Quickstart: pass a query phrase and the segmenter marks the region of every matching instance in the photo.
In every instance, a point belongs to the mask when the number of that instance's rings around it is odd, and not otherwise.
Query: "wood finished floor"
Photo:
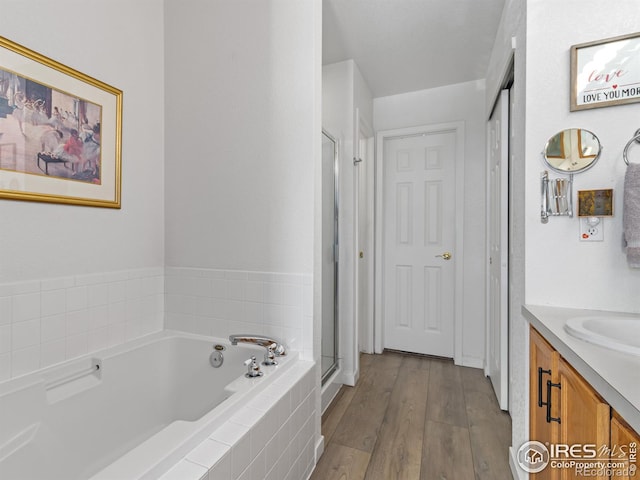
[[[455,366],[452,361],[386,352],[381,355],[362,355],[360,380],[355,387],[344,387],[322,417],[322,432],[325,437],[325,450],[310,480],[511,480],[508,459],[508,448],[511,442],[511,421],[508,414],[500,410],[490,383],[481,370]]]

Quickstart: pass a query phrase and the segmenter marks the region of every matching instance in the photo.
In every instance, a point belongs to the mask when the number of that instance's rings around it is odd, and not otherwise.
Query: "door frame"
[[[375,259],[374,263],[375,281],[374,334],[374,347],[376,353],[383,353],[383,327],[384,297],[383,293],[384,263],[384,245],[383,238],[384,227],[383,210],[384,200],[383,196],[384,172],[384,142],[393,138],[449,132],[455,132],[456,136],[455,175],[455,240],[454,251],[456,260],[454,273],[455,277],[454,308],[454,364],[463,364],[463,351],[462,347],[463,333],[463,291],[464,253],[463,249],[464,217],[464,195],[465,125],[464,121],[433,124],[381,131],[376,134],[375,171],[375,185],[374,189],[375,205]]]
[[[513,165],[513,129],[514,115],[515,61],[515,42],[502,71],[499,87],[493,94],[491,106],[488,112],[485,125],[487,125],[500,98],[504,89],[509,91],[509,100],[507,109],[509,120],[507,129],[508,141],[508,157],[507,164],[508,174],[507,178],[508,188],[507,199],[508,211],[506,221],[507,250],[506,254],[507,268],[507,283],[506,287],[507,303],[506,362],[507,366],[506,379],[506,410],[510,412],[513,398],[512,391],[511,371],[513,364],[512,359],[511,324],[513,299],[511,282],[514,277],[512,270],[513,225],[512,221],[513,191],[512,185]],[[485,375],[489,375],[490,329],[489,305],[491,284],[490,279],[491,272],[489,263],[490,251],[489,239],[490,225],[490,206],[489,197],[491,193],[489,187],[489,169],[487,172],[486,193],[487,197],[486,212],[486,251],[487,255],[485,261],[486,302],[485,321],[485,364],[484,369]],[[489,141],[487,141],[486,150],[486,168],[489,168]],[[529,344],[527,339],[525,355],[529,356]],[[525,334],[528,340],[528,329]],[[501,343],[505,343],[505,339],[501,339]],[[500,398],[498,403],[502,403]]]
[[[360,109],[356,107],[355,111],[354,134],[354,250],[354,286],[355,352],[374,353],[374,334],[373,321],[369,319],[363,319],[359,302],[362,289],[366,289],[366,301],[369,312],[374,313],[374,257],[375,231],[367,232],[367,238],[360,239],[360,222],[367,219],[360,219],[360,188],[365,188],[368,193],[366,209],[369,214],[373,216],[375,209],[374,203],[375,181],[374,175],[375,169],[375,164],[373,148],[367,148],[367,158],[363,158],[360,149],[361,141],[371,141],[374,146],[374,130],[360,114]],[[372,256],[371,269],[367,278],[360,278],[359,257],[359,252],[363,243],[370,247],[370,251],[365,252],[365,256]],[[361,176],[359,165],[367,165],[366,177]],[[361,139],[360,132],[364,132],[365,137]],[[364,336],[364,343],[360,343]],[[363,336],[360,331],[364,330]]]

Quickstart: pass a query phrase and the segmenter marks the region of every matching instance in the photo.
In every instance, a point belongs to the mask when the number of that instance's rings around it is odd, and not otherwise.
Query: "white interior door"
[[[488,241],[489,249],[488,314],[488,373],[501,408],[506,411],[508,407],[508,216],[509,172],[508,168],[509,148],[509,90],[503,90],[500,95],[488,124],[489,180],[489,237]]]
[[[383,344],[385,348],[449,357],[454,357],[454,319],[456,244],[456,156],[457,136],[456,129],[385,139],[383,147],[383,273],[382,277],[383,313]]]

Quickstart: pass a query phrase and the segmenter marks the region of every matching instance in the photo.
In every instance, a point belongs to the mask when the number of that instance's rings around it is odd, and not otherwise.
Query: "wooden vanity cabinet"
[[[581,444],[594,444],[598,447],[627,444],[629,435],[636,434],[630,428],[623,429],[624,423],[618,420],[614,424],[611,408],[580,375],[576,372],[532,326],[530,333],[530,440],[541,442],[548,445],[553,444],[576,445]],[[574,469],[555,469],[547,467],[542,471],[529,477],[538,480],[564,480],[583,477],[575,475]]]
[[[553,348],[535,329],[531,328],[530,335],[530,440],[547,444],[558,443],[559,423],[552,421],[547,421],[547,379],[556,385],[558,381],[558,368],[560,356]],[[556,480],[558,476],[558,470],[547,468],[536,474],[530,474],[530,478],[538,480]],[[556,388],[551,388],[551,405],[549,409],[558,403],[559,396]]]
[[[637,466],[637,455],[636,450],[640,444],[640,437],[600,396],[559,354],[532,326],[530,332],[530,440],[546,444],[575,445],[595,444],[597,450],[604,446],[611,449],[611,461],[615,462],[621,455],[632,460]],[[543,480],[563,480],[583,478],[570,468],[556,469],[548,467],[536,474],[530,474],[530,479]],[[637,478],[638,472],[632,477],[615,475],[611,478],[618,480],[632,480]],[[591,477],[600,480],[609,479],[609,477]],[[602,453],[598,450],[598,458],[602,458]]]
[[[611,427],[610,431],[611,435],[612,461],[616,461],[619,452],[628,457],[633,455],[633,460],[635,460],[637,466],[637,450],[640,443],[640,436],[620,418],[618,414],[614,411],[611,420]],[[630,476],[626,474],[611,477],[617,480],[633,480],[637,478],[638,472],[636,471],[634,476]],[[622,446],[628,447],[625,452],[620,452],[619,448]]]
[[[602,446],[610,447],[610,432],[611,408],[593,389],[570,365],[560,358],[558,370],[559,376],[559,383],[560,401],[558,412],[560,434],[558,443],[568,445],[576,445],[595,444],[599,450]],[[560,480],[584,478],[584,475],[576,475],[574,469],[560,469]],[[596,476],[597,480],[604,480],[610,477]]]

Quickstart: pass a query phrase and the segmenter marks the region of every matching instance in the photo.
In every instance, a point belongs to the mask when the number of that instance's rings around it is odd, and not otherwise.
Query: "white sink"
[[[607,315],[600,316],[589,316],[572,318],[567,321],[564,327],[567,333],[574,337],[584,341],[622,352],[640,356],[640,317]]]

